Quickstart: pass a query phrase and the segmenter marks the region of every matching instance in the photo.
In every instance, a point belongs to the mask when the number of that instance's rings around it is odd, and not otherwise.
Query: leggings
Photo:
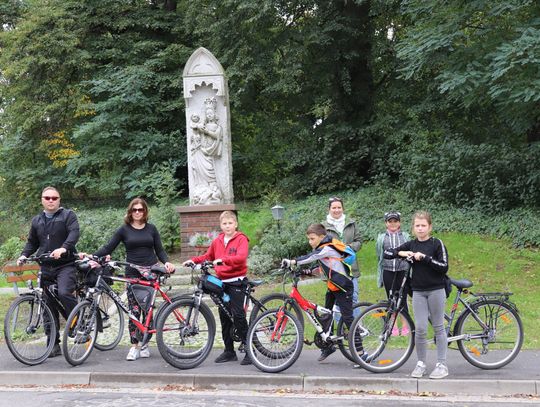
[[[415,334],[416,350],[418,361],[426,362],[427,348],[427,332],[428,322],[430,319],[434,330],[436,340],[437,356],[438,362],[446,364],[447,346],[447,337],[444,325],[444,316],[446,297],[444,288],[428,291],[413,291],[413,298],[412,303],[415,319],[415,326],[416,330]]]

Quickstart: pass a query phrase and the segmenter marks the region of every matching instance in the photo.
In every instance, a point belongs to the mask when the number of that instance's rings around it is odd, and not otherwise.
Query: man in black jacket
[[[39,254],[50,252],[51,260],[41,265],[43,285],[57,284],[59,298],[68,316],[77,304],[77,300],[75,296],[76,278],[76,271],[74,263],[76,250],[75,246],[79,238],[79,226],[77,218],[73,211],[60,207],[60,195],[57,189],[53,187],[47,187],[42,191],[41,200],[44,211],[33,218],[27,241],[21,255],[18,260],[18,264],[22,264],[28,256],[34,253]],[[59,343],[59,333],[57,333],[54,349],[49,357],[57,356],[61,354]],[[59,327],[59,313],[52,301],[48,301],[54,314],[57,328]]]

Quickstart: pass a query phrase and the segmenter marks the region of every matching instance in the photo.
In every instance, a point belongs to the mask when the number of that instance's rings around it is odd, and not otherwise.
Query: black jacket
[[[448,270],[448,254],[446,248],[441,240],[432,237],[425,241],[412,240],[405,243],[396,248],[384,250],[384,258],[389,259],[396,258],[399,251],[406,251],[419,252],[425,254],[425,257],[420,261],[413,260],[411,286],[413,291],[425,291],[445,288],[445,277]]]
[[[66,264],[73,261],[76,250],[75,246],[80,236],[78,220],[74,212],[68,209],[60,208],[51,219],[47,220],[44,212],[36,216],[32,219],[31,226],[26,244],[21,255],[28,256],[34,253],[40,254],[45,252],[49,252],[62,247],[67,250],[67,255],[58,260],[51,261],[51,266]]]

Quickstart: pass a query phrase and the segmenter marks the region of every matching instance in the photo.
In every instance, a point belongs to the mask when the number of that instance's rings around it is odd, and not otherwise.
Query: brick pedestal
[[[222,212],[226,210],[232,211],[236,213],[236,206],[233,204],[226,205],[211,205],[191,206],[177,207],[176,210],[179,214],[180,218],[181,238],[181,247],[180,251],[181,261],[185,261],[194,256],[202,254],[203,249],[189,246],[189,238],[196,233],[204,233],[216,231],[221,233],[219,217]]]

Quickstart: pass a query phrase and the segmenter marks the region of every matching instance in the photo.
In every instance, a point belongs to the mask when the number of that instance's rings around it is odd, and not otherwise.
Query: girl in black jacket
[[[435,332],[438,362],[430,375],[431,379],[439,379],[448,376],[448,369],[446,364],[447,342],[447,337],[444,325],[444,315],[446,299],[445,286],[445,276],[448,270],[448,255],[445,247],[441,240],[431,237],[432,225],[431,215],[427,212],[419,211],[413,216],[413,232],[416,237],[416,240],[409,241],[396,248],[383,251],[385,258],[405,257],[412,263],[411,286],[413,293],[413,298],[412,302],[416,328],[415,334],[416,350],[418,358],[417,365],[410,376],[420,378],[426,373],[427,335],[427,327],[430,320]]]

